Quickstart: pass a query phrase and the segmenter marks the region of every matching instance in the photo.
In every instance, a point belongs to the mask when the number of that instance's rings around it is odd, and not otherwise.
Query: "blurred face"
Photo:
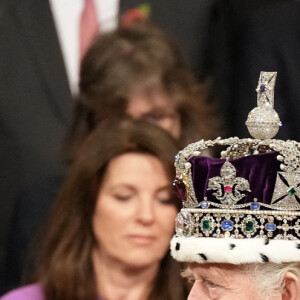
[[[238,266],[227,264],[192,264],[189,269],[190,277],[194,280],[194,284],[187,300],[262,300],[256,292],[255,286],[248,275],[240,271]]]
[[[93,229],[98,245],[97,252],[100,258],[112,260],[131,268],[147,267],[160,262],[169,248],[169,242],[174,230],[174,221],[177,211],[171,201],[170,180],[165,172],[164,168],[160,161],[153,156],[147,154],[131,153],[127,153],[114,158],[110,163],[104,177],[98,196],[95,212],[93,218]]]
[[[155,93],[151,93],[151,95],[141,92],[137,92],[133,94],[130,98],[127,109],[126,114],[131,117],[148,121],[153,123],[159,126],[167,131],[175,138],[179,138],[181,134],[181,124],[180,117],[176,109],[174,104],[171,100],[167,94],[159,91]]]

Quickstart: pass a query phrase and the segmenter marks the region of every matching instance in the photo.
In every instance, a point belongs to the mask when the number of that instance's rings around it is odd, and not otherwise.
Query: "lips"
[[[128,236],[130,240],[134,243],[142,245],[148,245],[154,242],[155,238],[154,236],[147,235],[133,234]]]

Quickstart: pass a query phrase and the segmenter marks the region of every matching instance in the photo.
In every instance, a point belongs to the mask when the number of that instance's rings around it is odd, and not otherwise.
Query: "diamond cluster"
[[[230,162],[226,161],[221,168],[220,174],[221,176],[217,176],[209,179],[208,186],[207,190],[216,190],[218,191],[212,194],[222,203],[228,206],[235,204],[242,199],[246,195],[240,192],[242,191],[246,191],[250,192],[249,182],[245,179],[240,177],[236,177],[236,170]]]
[[[273,138],[278,132],[279,128],[281,124],[279,117],[276,111],[271,107],[265,106],[267,107],[256,107],[248,114],[248,118],[246,122],[247,127],[249,132],[252,137],[260,139]]]
[[[246,123],[248,130],[252,137],[260,139],[266,139],[273,138],[277,133],[281,124],[279,117],[277,113],[273,108],[274,104],[274,90],[277,72],[261,72],[259,81],[257,89],[257,107],[252,110],[248,115]]]

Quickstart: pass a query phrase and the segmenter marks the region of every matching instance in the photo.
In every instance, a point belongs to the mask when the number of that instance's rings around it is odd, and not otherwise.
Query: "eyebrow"
[[[171,186],[172,188],[171,184],[167,184],[163,186],[162,186],[157,189],[158,192],[166,190],[167,191],[171,192]]]
[[[203,271],[198,271],[200,272],[196,272],[198,276],[202,277],[205,280],[212,282],[216,282],[216,280],[210,276],[210,274],[206,275],[208,274],[203,273]],[[188,266],[183,272],[186,277],[195,277],[190,267]]]
[[[116,189],[125,188],[131,190],[135,190],[135,189],[131,184],[125,183],[116,183],[112,184],[109,188],[109,190],[114,191]]]
[[[134,191],[136,190],[135,186],[130,183],[126,183],[122,182],[123,183],[119,182],[121,183],[114,183],[114,184],[110,186],[110,190],[118,189],[121,188],[125,188]],[[166,184],[166,185],[159,187],[154,191],[157,192],[166,191],[171,192],[171,184]]]
[[[227,285],[226,281],[224,281],[222,277],[221,277],[217,274],[216,273],[215,277],[210,277],[215,275],[209,274],[208,275],[201,272],[199,273],[197,274],[202,277],[204,280],[217,284],[217,285],[226,289],[228,288]]]

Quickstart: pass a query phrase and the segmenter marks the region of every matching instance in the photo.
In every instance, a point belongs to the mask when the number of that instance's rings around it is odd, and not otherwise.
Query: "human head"
[[[236,265],[229,264],[213,263],[201,264],[193,263],[184,271],[183,275],[195,282],[188,299],[193,300],[203,299],[204,300],[216,299],[229,300],[295,300],[300,298],[300,262],[296,263],[285,263],[281,264],[267,263],[256,263]]]
[[[276,72],[261,72],[258,88],[258,106],[249,113],[246,124],[253,138],[240,139],[236,137],[226,139],[204,140],[191,144],[177,154],[175,162],[177,174],[174,183],[184,207],[176,218],[176,233],[171,242],[171,251],[174,258],[180,261],[189,263],[194,274],[199,274],[199,282],[206,283],[205,276],[209,277],[213,273],[218,274],[224,286],[228,283],[226,279],[232,275],[237,281],[240,274],[240,281],[232,282],[237,286],[224,288],[226,292],[235,290],[236,296],[242,299],[268,299],[249,292],[251,284],[260,290],[267,290],[266,279],[274,273],[273,281],[269,281],[270,300],[285,299],[297,299],[300,295],[299,265],[300,259],[300,218],[299,190],[300,182],[300,143],[293,141],[284,141],[272,139],[279,129],[280,123],[279,116],[273,108],[273,101]],[[200,155],[202,151],[215,146],[226,148],[221,153],[221,158],[211,158]],[[224,296],[206,299],[230,299]],[[244,280],[245,285],[242,284],[242,276]],[[191,295],[195,295],[195,288]]]
[[[174,219],[178,211],[174,203],[174,197],[172,192],[170,178],[161,160],[152,154],[132,151],[134,152],[121,154],[110,160],[103,177],[97,198],[93,218],[93,231],[96,243],[93,253],[93,259],[100,264],[104,262],[109,265],[113,262],[133,270],[138,270],[146,268],[156,270],[169,247],[169,242],[174,232]]]
[[[144,155],[148,155],[157,159],[161,162],[167,176],[170,180],[174,174],[173,165],[173,155],[177,150],[177,142],[165,131],[154,125],[147,122],[128,120],[117,122],[107,122],[96,128],[86,140],[70,168],[49,220],[50,224],[47,228],[47,232],[39,266],[38,278],[44,287],[49,299],[55,299],[55,295],[65,295],[65,299],[75,299],[81,292],[83,296],[79,299],[93,299],[96,293],[95,288],[94,267],[92,261],[92,252],[97,243],[94,233],[93,218],[101,184],[111,161],[127,153],[138,153]],[[158,278],[161,278],[155,285],[153,293],[158,293],[164,295],[169,295],[170,289],[162,292],[164,282],[172,280],[169,272],[164,275],[159,274],[164,271],[159,272]],[[174,275],[174,266],[167,255],[162,261],[162,265],[172,266]],[[174,205],[178,211],[180,203],[173,198]]]
[[[115,31],[99,36],[89,50],[82,63],[80,75],[80,87],[75,109],[75,116],[69,136],[68,141],[69,154],[75,152],[82,141],[95,126],[109,118],[121,119],[127,116],[138,118],[155,123],[167,130],[184,144],[200,138],[208,138],[215,137],[216,126],[217,122],[212,107],[205,100],[205,88],[199,85],[184,63],[182,55],[178,48],[162,30],[146,22],[136,22],[129,28],[120,28]]]

